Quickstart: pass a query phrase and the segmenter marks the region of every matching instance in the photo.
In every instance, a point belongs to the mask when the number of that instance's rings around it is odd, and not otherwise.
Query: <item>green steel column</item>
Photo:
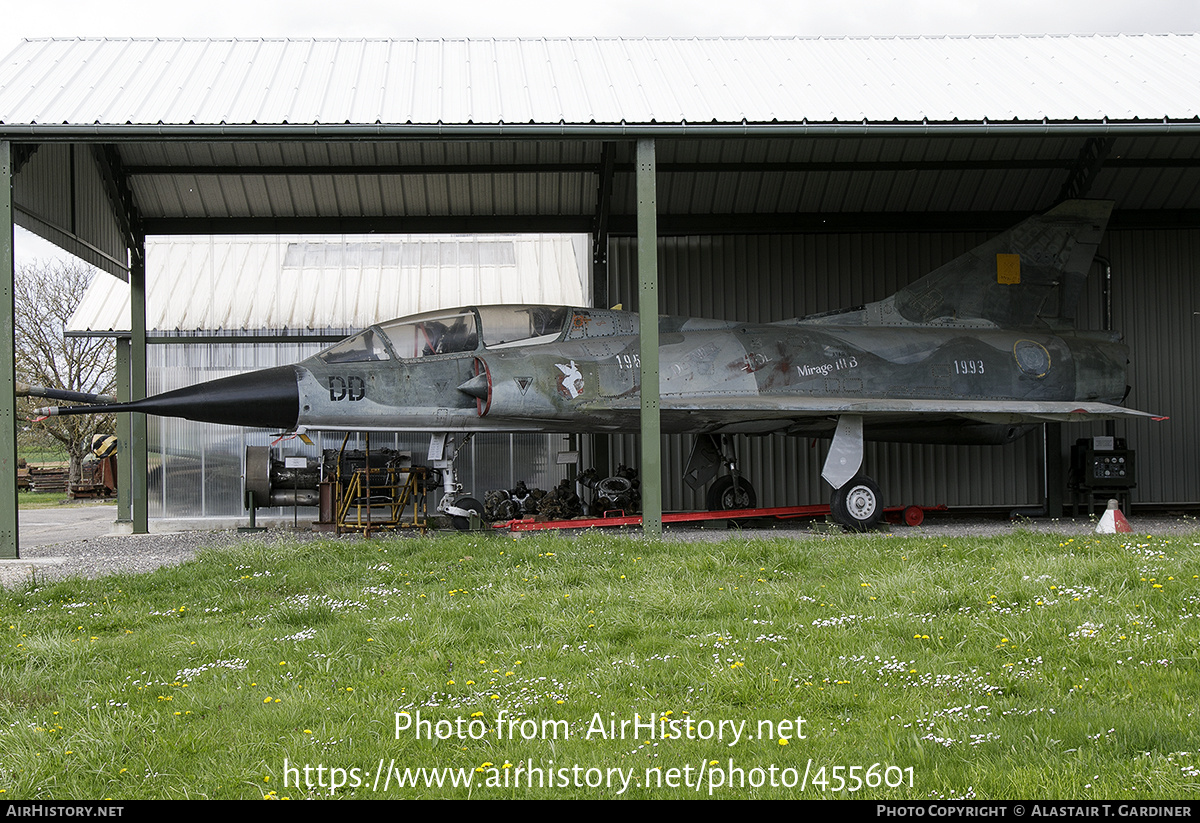
[[[132,523],[132,514],[130,507],[133,471],[132,435],[130,414],[118,414],[116,424],[116,432],[118,440],[117,519],[119,523]],[[131,385],[130,340],[124,337],[116,339],[116,397],[122,402],[131,400]]]
[[[144,237],[137,237],[139,248],[134,250],[130,272],[131,312],[130,392],[133,399],[146,398],[147,379],[146,334],[146,310],[145,301],[146,291],[145,248]],[[133,413],[128,415],[130,419],[130,487],[133,534],[148,534],[148,502],[147,479],[148,459],[146,415],[142,413]]]
[[[641,422],[643,533],[650,537],[662,537],[662,491],[659,350],[656,184],[656,155],[654,139],[640,139],[637,144],[637,163],[636,176],[639,292],[640,338]]]
[[[14,244],[14,232],[12,192],[13,171],[12,164],[12,147],[10,141],[0,141],[0,385],[0,507],[0,559],[15,559],[19,557],[18,537],[16,407],[15,391]]]

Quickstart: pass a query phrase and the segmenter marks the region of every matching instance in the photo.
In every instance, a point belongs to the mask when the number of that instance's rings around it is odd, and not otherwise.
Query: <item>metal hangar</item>
[[[1100,253],[1112,274],[1112,322],[1127,335],[1133,354],[1131,402],[1172,415],[1169,425],[1118,424],[1139,450],[1138,503],[1179,506],[1200,504],[1197,362],[1197,248],[1200,244],[1200,64],[1194,34],[1042,37],[434,40],[28,40],[0,62],[0,222],[25,227],[131,284],[133,303],[128,392],[138,398],[146,392],[145,239],[175,235],[586,232],[592,237],[592,303],[763,322],[879,299],[1016,220],[1073,196],[1112,199],[1117,205]],[[982,453],[980,447],[874,445],[886,472],[879,481],[955,505],[1058,503],[1065,434],[1052,427],[1046,438]],[[644,393],[641,437],[596,443],[598,460],[638,459],[645,482],[646,529],[655,532],[663,506],[695,505],[677,481],[687,447],[659,436],[653,396]],[[753,438],[742,444],[745,469],[771,502],[792,502],[818,492],[819,448],[785,438]],[[15,404],[10,391],[0,396],[0,556],[16,556]],[[0,369],[12,387],[12,231],[0,232]],[[133,414],[128,435],[133,529],[147,529],[145,421]],[[644,375],[655,375],[657,348],[650,328],[642,335]],[[1099,291],[1085,295],[1091,324],[1101,323]]]

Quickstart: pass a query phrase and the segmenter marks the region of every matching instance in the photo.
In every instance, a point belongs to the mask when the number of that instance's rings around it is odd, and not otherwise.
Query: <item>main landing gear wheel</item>
[[[861,532],[870,529],[881,521],[883,516],[883,508],[880,501],[880,491],[878,485],[868,477],[858,476],[834,491],[831,504],[831,511],[833,519],[848,530]]]
[[[484,507],[477,499],[469,497],[461,497],[456,500],[454,506],[474,513],[481,518],[483,517]],[[470,520],[468,516],[452,515],[451,522],[454,528],[459,531],[467,531],[470,527]]]
[[[752,486],[745,480],[739,478],[735,490],[733,477],[726,475],[719,478],[713,483],[708,492],[706,502],[709,511],[721,511],[756,508],[757,504],[756,494]]]

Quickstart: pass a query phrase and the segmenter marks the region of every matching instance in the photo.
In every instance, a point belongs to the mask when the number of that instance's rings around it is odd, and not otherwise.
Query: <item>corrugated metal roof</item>
[[[0,125],[103,125],[107,126],[284,125],[722,124],[868,122],[1191,120],[1200,115],[1200,52],[1196,35],[1027,36],[898,38],[349,40],[274,40],[42,39],[25,41],[0,63]]]
[[[428,310],[472,304],[531,303],[585,305],[590,281],[590,246],[585,237],[560,235],[472,237],[385,236],[203,237],[151,238],[147,240],[147,329],[162,332],[229,332],[273,330],[345,331]],[[111,277],[95,277],[68,325],[68,332],[117,332],[130,329],[129,284]]]

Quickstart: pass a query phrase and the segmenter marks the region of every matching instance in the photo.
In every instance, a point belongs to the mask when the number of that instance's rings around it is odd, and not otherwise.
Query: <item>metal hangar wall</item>
[[[662,238],[660,245],[660,312],[754,322],[770,322],[879,300],[987,238],[988,232],[949,231],[933,233],[868,231],[843,234],[706,235]],[[1170,422],[1119,421],[1115,432],[1138,451],[1138,485],[1131,495],[1134,503],[1194,509],[1200,499],[1200,427],[1195,426],[1200,387],[1179,375],[1200,374],[1200,279],[1195,276],[1200,230],[1194,229],[1109,230],[1099,252],[1113,268],[1114,327],[1123,332],[1132,352],[1130,406],[1169,410]],[[1003,447],[868,443],[867,470],[879,482],[888,505],[936,505],[971,507],[1035,508],[1044,504],[1046,456],[1041,436],[1032,434]],[[737,438],[739,459],[763,506],[828,503],[827,489],[820,477],[829,441],[771,436]],[[690,437],[663,438],[665,506],[669,509],[704,509],[704,494],[680,482],[691,446]],[[635,242],[622,237],[612,242],[613,298],[636,307]],[[1101,328],[1101,266],[1095,265],[1089,290],[1083,296],[1082,328]],[[1061,436],[1047,444],[1066,461],[1074,439],[1104,433],[1102,424],[1064,426]],[[638,465],[638,437],[621,436],[614,446],[615,461]]]

